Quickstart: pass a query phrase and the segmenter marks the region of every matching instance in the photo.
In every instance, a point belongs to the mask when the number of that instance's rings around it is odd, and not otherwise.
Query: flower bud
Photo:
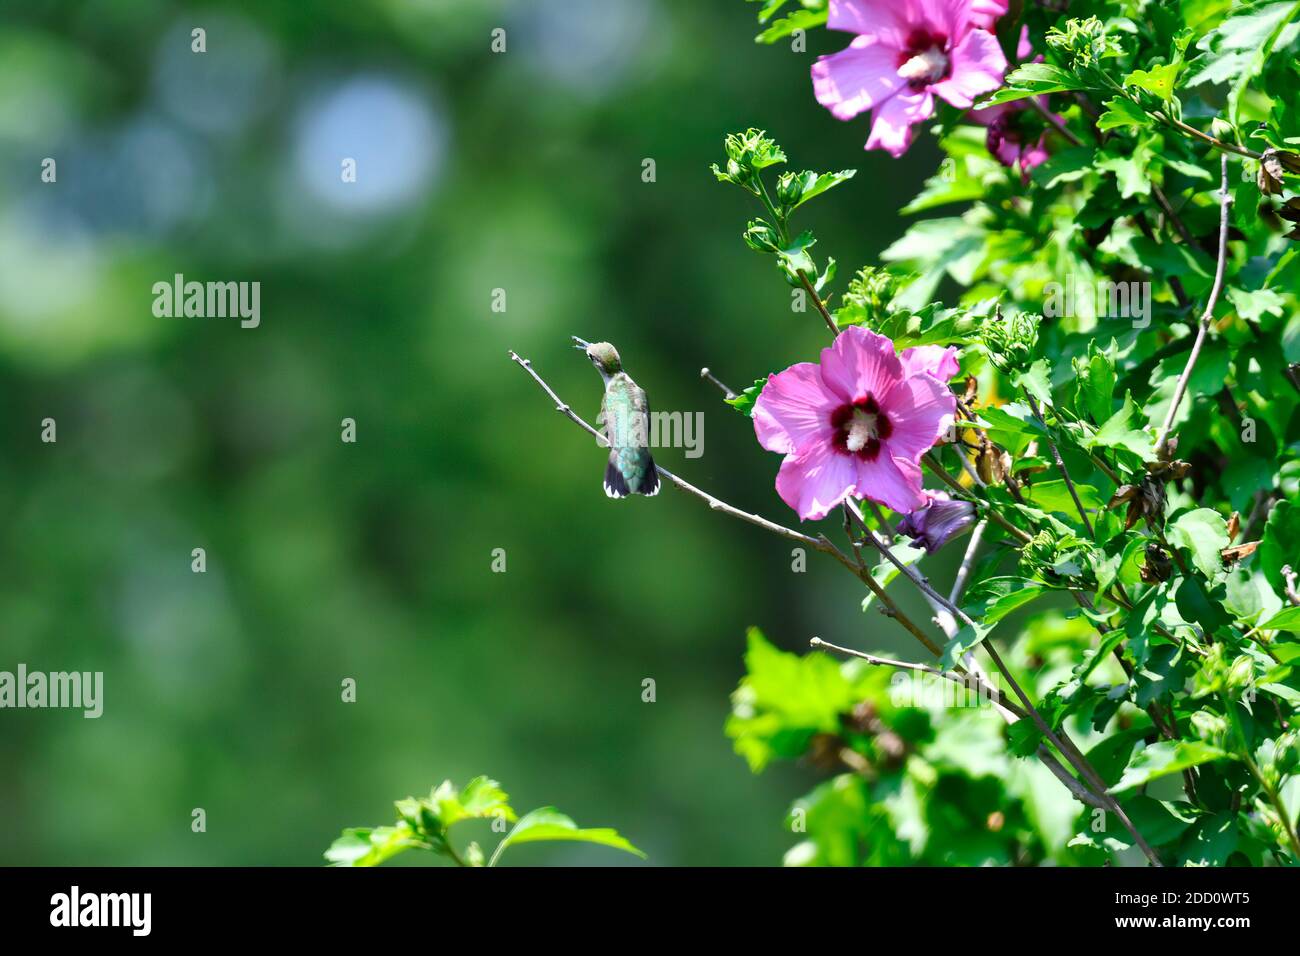
[[[745,242],[750,248],[760,252],[776,252],[780,248],[777,244],[778,236],[769,224],[760,219],[751,221],[743,236]]]
[[[785,172],[778,177],[776,185],[777,197],[784,206],[791,207],[797,204],[802,197],[803,189],[802,179],[791,172]]]

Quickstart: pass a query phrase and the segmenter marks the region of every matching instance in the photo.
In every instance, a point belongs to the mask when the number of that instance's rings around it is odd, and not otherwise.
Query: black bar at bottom
[[[471,870],[403,867],[353,871],[335,869],[45,868],[0,870],[0,921],[6,941],[75,935],[81,944],[140,939],[209,943],[286,939],[306,943],[379,943],[391,932],[423,934],[432,945],[453,944],[446,931],[495,933],[511,927],[541,939],[583,939],[609,932],[704,926],[743,936],[781,925],[812,940],[842,935],[860,940],[869,925],[925,931],[929,946],[949,935],[966,941],[1040,929],[1045,932],[1152,936],[1197,934],[1222,940],[1253,931],[1291,932],[1300,880],[1299,869],[996,869],[792,870],[770,869],[527,869]]]

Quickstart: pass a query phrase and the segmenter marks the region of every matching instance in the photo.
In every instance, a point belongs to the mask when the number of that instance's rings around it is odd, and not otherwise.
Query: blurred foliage
[[[827,245],[873,258],[893,236],[897,197],[914,193],[938,154],[922,143],[907,164],[861,153],[860,132],[809,107],[808,64],[833,44],[810,34],[808,52],[754,44],[746,5],[673,0],[320,0],[239,0],[197,5],[166,0],[25,0],[0,9],[0,663],[105,672],[105,715],[14,710],[0,714],[0,861],[16,864],[280,864],[313,862],[344,821],[370,818],[383,794],[421,791],[435,773],[465,780],[484,765],[585,819],[616,820],[658,864],[765,864],[787,845],[775,826],[802,782],[778,769],[758,788],[718,732],[751,622],[798,643],[859,600],[852,580],[792,572],[790,548],[669,492],[652,501],[609,502],[600,491],[602,464],[505,358],[508,347],[532,358],[590,418],[600,400],[590,369],[568,346],[569,334],[613,340],[656,408],[705,411],[705,457],[687,462],[665,448],[662,463],[754,510],[779,506],[750,427],[693,374],[703,364],[734,385],[824,334],[770,291],[770,266],[736,240],[742,197],[718,188],[708,170],[723,131],[765,122],[814,169],[860,165],[873,188],[842,187],[810,217]],[[152,316],[151,285],[179,273],[190,279],[262,282],[262,325]],[[600,847],[562,844],[530,851],[534,862],[618,862]],[[897,638],[873,617],[862,640],[887,649]],[[358,160],[358,182],[339,183],[340,157]],[[39,442],[43,418],[57,419],[58,444]],[[339,442],[342,418],[357,420],[357,444]],[[357,680],[357,703],[340,702],[340,681]],[[207,549],[207,573],[190,572],[193,548]],[[206,29],[207,53],[191,53],[191,29]],[[493,28],[507,30],[507,53],[490,52]],[[57,159],[57,183],[40,181],[43,158]],[[507,549],[507,573],[490,572],[495,547]],[[193,808],[206,810],[207,833],[190,832]],[[495,288],[507,290],[507,312],[490,310]],[[656,703],[641,701],[644,678],[657,681]]]

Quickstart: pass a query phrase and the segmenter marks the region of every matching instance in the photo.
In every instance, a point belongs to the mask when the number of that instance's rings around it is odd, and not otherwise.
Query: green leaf
[[[1041,595],[1047,588],[1042,584],[1023,577],[1007,576],[986,579],[971,588],[964,611],[974,619],[981,620],[986,629],[991,629],[993,625]]]
[[[1059,67],[1045,63],[1027,63],[1017,68],[1006,76],[1007,87],[996,92],[990,97],[976,104],[976,108],[980,109],[1011,102],[1035,95],[1085,88],[1073,74]]]
[[[754,384],[746,388],[740,393],[729,398],[724,398],[725,402],[748,416],[752,416],[755,402],[768,382],[768,378],[756,379]]]
[[[1092,171],[1097,150],[1090,146],[1081,146],[1064,150],[1053,156],[1046,162],[1035,168],[1031,173],[1031,178],[1045,189],[1052,189],[1061,184],[1072,182],[1084,178]]]
[[[1104,103],[1109,108],[1099,118],[1097,124],[1098,130],[1103,131],[1126,126],[1148,127],[1153,122],[1152,117],[1133,101],[1123,97],[1117,97]]]
[[[1300,634],[1300,607],[1292,606],[1279,612],[1260,625],[1260,629],[1271,630],[1284,630]]]
[[[963,625],[957,633],[945,645],[940,661],[942,667],[949,669],[959,665],[965,653],[975,647],[987,637],[992,628],[985,626],[977,619],[973,619],[974,625]]]
[[[325,859],[336,866],[370,867],[379,865],[406,849],[425,846],[405,823],[394,827],[358,828],[347,828],[324,853]]]
[[[1197,811],[1189,803],[1160,801],[1145,795],[1135,795],[1122,805],[1138,831],[1152,846],[1160,846],[1178,840],[1197,819]]]
[[[1182,865],[1223,867],[1239,843],[1240,836],[1236,821],[1236,814],[1228,809],[1212,816],[1203,818],[1188,833],[1180,850],[1179,861]]]
[[[1226,115],[1236,124],[1241,122],[1240,109],[1243,98],[1265,66],[1270,54],[1279,44],[1288,45],[1295,40],[1296,28],[1293,22],[1300,12],[1300,4],[1293,0],[1272,3],[1240,4],[1234,14],[1198,41],[1197,48],[1204,52],[1192,62],[1187,85],[1191,86],[1203,83],[1231,83]]]
[[[1168,534],[1170,542],[1189,551],[1195,567],[1211,580],[1223,575],[1221,551],[1230,544],[1226,522],[1214,509],[1200,508],[1180,515],[1169,527]]]
[[[491,817],[503,817],[508,820],[515,820],[515,814],[508,803],[508,797],[497,782],[483,775],[471,780],[462,791],[457,791],[451,781],[445,781],[433,791],[428,801],[419,801],[420,804],[431,808],[444,831],[459,822],[469,819],[481,819]]]
[[[1099,349],[1095,342],[1089,342],[1088,356],[1074,359],[1075,374],[1075,406],[1078,412],[1090,416],[1096,423],[1104,423],[1113,413],[1113,395],[1116,382],[1115,364],[1110,352]]]
[[[827,8],[819,10],[799,10],[774,22],[754,38],[756,43],[772,44],[790,35],[797,30],[805,30],[820,26],[827,22],[828,14]]]
[[[1258,566],[1278,596],[1285,593],[1286,582],[1282,574],[1282,567],[1290,565],[1299,572],[1296,546],[1300,539],[1300,507],[1287,500],[1276,502],[1269,515],[1257,554]]]
[[[1104,422],[1094,435],[1084,441],[1085,448],[1121,448],[1137,455],[1144,460],[1150,459],[1154,452],[1154,439],[1140,426],[1141,416],[1130,394],[1126,394],[1122,408]]]
[[[1173,773],[1179,773],[1184,769],[1219,760],[1230,756],[1227,752],[1199,741],[1161,741],[1145,748],[1133,756],[1123,776],[1111,792],[1121,792]]]
[[[814,733],[838,731],[840,714],[851,710],[857,701],[854,687],[844,675],[839,662],[820,652],[798,655],[783,651],[771,644],[757,628],[751,628],[747,634],[748,645],[745,658],[747,672],[732,696],[732,712],[726,723],[726,734],[733,739],[735,751],[745,758],[754,772],[761,771],[772,758],[799,756]]]
[[[1149,70],[1136,70],[1127,75],[1123,82],[1124,87],[1133,86],[1149,91],[1164,100],[1170,100],[1176,87],[1181,65],[1175,63],[1156,66]]]
[[[1013,384],[1029,393],[1041,404],[1050,406],[1053,402],[1050,383],[1051,369],[1046,359],[1038,359],[1027,371],[1013,373]]]
[[[799,200],[791,208],[796,209],[808,201],[853,178],[856,173],[856,169],[848,169],[835,172],[830,172],[818,174],[811,171],[806,171],[799,174],[800,186]]]
[[[1077,514],[1071,495],[1063,478],[1036,482],[1027,489],[1030,503],[1045,510],[1073,516]],[[1076,483],[1074,487],[1084,508],[1101,508],[1105,500],[1094,486]]]
[[[1149,139],[1144,138],[1128,153],[1120,155],[1108,155],[1097,163],[1097,168],[1113,173],[1120,189],[1121,197],[1125,199],[1150,193],[1151,179],[1148,169],[1153,155]]]
[[[613,829],[607,828],[584,829],[577,827],[573,820],[552,807],[544,807],[532,811],[521,817],[512,829],[496,848],[488,865],[494,867],[506,848],[518,844],[547,841],[565,841],[593,843],[621,850],[645,858],[645,854]]]
[[[924,557],[927,553],[923,548],[915,547],[907,543],[898,543],[890,547],[891,554],[906,566],[911,566]],[[886,587],[902,572],[889,560],[883,558],[871,572],[882,587]],[[868,610],[875,598],[875,593],[869,591],[863,599],[862,606],[863,611]]]

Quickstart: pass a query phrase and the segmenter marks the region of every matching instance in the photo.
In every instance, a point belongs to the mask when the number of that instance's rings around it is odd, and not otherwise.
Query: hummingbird
[[[605,387],[600,416],[610,448],[604,479],[604,493],[611,498],[622,498],[631,494],[656,495],[660,488],[658,471],[649,450],[648,430],[649,410],[646,394],[622,368],[620,357],[612,344],[605,342],[590,343],[576,336],[572,336],[576,348],[582,350],[601,375]]]

